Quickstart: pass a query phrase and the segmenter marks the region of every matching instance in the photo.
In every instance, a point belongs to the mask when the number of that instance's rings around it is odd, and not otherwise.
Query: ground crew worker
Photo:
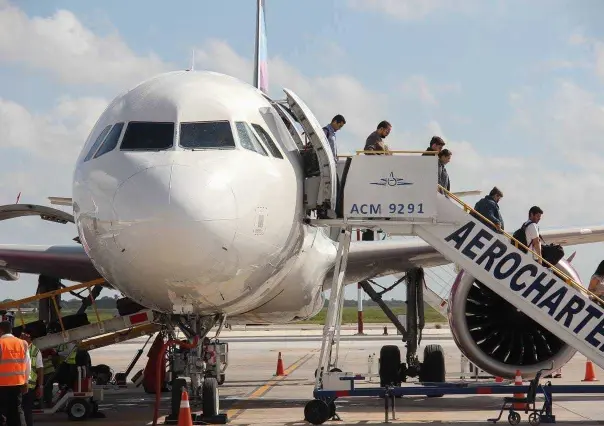
[[[42,355],[38,348],[33,343],[31,337],[26,331],[21,334],[21,338],[29,344],[29,353],[31,361],[31,370],[28,382],[28,392],[23,395],[22,405],[27,426],[33,426],[33,411],[35,399],[41,399],[44,386],[44,371]]]
[[[57,351],[62,360],[57,373],[57,382],[60,384],[65,385],[69,388],[72,388],[77,378],[76,356],[77,350],[75,343],[64,343],[66,344],[61,344],[57,347]]]
[[[53,387],[55,372],[55,358],[58,357],[55,348],[50,348],[42,351],[43,365],[44,388],[43,392],[44,402],[47,407],[52,407],[53,391]]]
[[[31,369],[31,364],[27,342],[12,335],[12,327],[9,321],[2,321],[0,324],[0,415],[4,416],[6,420],[6,426],[26,426],[22,405],[22,393],[27,392],[27,384]]]

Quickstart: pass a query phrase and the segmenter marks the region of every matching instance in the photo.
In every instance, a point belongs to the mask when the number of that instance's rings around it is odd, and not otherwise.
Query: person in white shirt
[[[533,206],[529,211],[529,215],[528,220],[525,224],[525,234],[528,248],[535,252],[540,256],[542,255],[541,244],[541,240],[538,225],[539,222],[543,213],[542,209],[537,206]]]

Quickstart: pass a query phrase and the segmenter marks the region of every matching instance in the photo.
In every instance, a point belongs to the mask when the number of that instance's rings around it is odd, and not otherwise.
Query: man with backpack
[[[555,266],[564,255],[564,251],[561,245],[555,244],[545,244],[539,232],[538,224],[543,213],[542,209],[537,206],[533,206],[529,211],[529,219],[523,224],[521,228],[514,232],[513,237],[541,257],[534,259],[541,264],[541,258],[545,259],[546,261]],[[519,247],[520,250],[526,253],[526,249]],[[549,267],[548,264],[543,266]]]
[[[543,213],[542,209],[537,206],[534,206],[529,209],[528,221],[524,222],[520,229],[514,232],[513,237],[537,254],[541,257],[541,239],[537,225],[539,222]],[[522,247],[518,248],[525,253],[528,251]]]

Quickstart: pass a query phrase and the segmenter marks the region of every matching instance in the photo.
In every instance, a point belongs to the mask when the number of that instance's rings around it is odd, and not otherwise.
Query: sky
[[[520,0],[306,0],[302,2],[266,0],[270,95],[283,99],[282,87],[292,89],[307,103],[321,123],[327,124],[335,114],[344,114],[348,124],[336,135],[340,154],[362,149],[366,138],[383,118],[394,125],[387,141],[391,149],[422,150],[434,134],[443,137],[454,156],[448,167],[453,191],[478,189],[487,192],[496,184],[505,194],[500,204],[507,231],[518,229],[533,204],[544,209],[541,229],[602,225],[604,202],[597,200],[604,187],[602,138],[604,134],[604,28],[600,23],[604,10],[602,1]],[[48,205],[47,196],[70,196],[74,163],[94,123],[107,104],[121,92],[158,73],[189,68],[194,50],[195,68],[223,72],[252,83],[256,0],[188,1],[68,1],[0,0],[0,204],[12,204],[21,191],[21,202]],[[0,243],[69,244],[77,234],[74,226],[49,223],[35,217],[0,222]],[[586,282],[604,256],[602,243],[576,248],[575,266]],[[2,298],[26,297],[34,293],[36,277],[24,276],[18,282],[2,282]],[[473,205],[478,198],[469,196],[466,201]],[[350,287],[346,294],[353,298],[356,291]],[[441,268],[448,280],[454,275]]]

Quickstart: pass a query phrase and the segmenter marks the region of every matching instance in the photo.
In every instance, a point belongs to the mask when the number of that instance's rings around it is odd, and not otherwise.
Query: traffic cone
[[[522,377],[520,371],[521,370],[516,370],[515,379],[515,384],[516,386],[520,385],[520,387],[523,383]],[[526,404],[524,403],[513,403],[513,408],[517,410],[525,410],[526,408]],[[526,398],[525,394],[521,393],[515,393],[513,398]]]
[[[585,378],[581,381],[599,381],[596,377],[594,367],[592,361],[588,360],[586,361]]]
[[[501,383],[503,382],[503,378],[499,376],[496,376],[495,382],[497,383]]]
[[[282,359],[281,352],[279,352],[278,357],[277,364],[277,368],[275,376],[285,376],[284,368]]]
[[[184,388],[181,396],[180,409],[178,419],[178,426],[193,426],[191,412],[187,390]]]

